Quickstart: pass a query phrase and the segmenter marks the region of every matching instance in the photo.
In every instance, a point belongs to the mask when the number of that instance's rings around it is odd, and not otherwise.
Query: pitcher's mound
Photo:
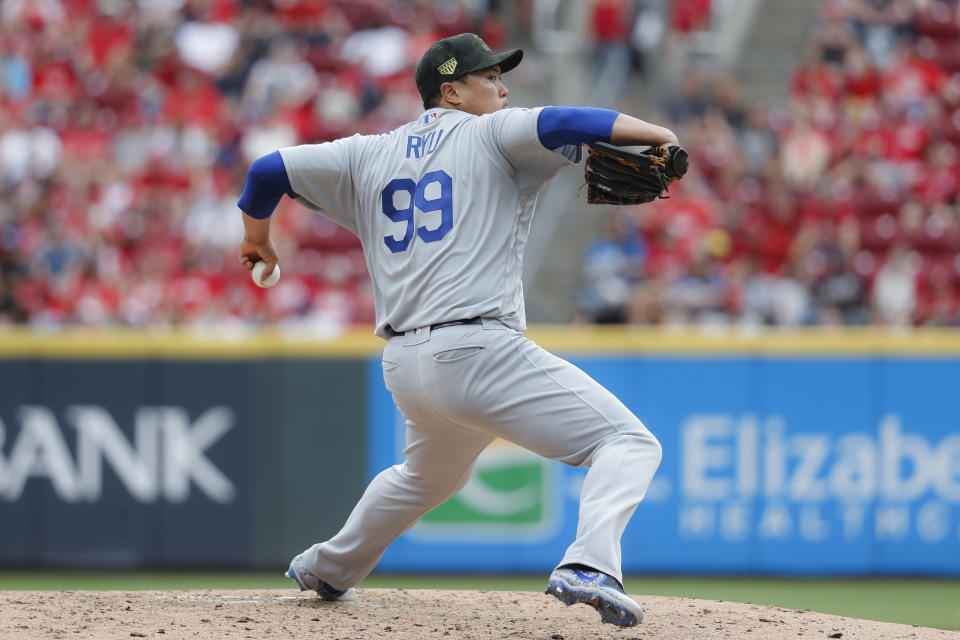
[[[633,596],[645,607],[646,620],[637,627],[621,629],[600,622],[599,614],[585,605],[566,606],[548,595],[533,592],[360,589],[353,603],[324,603],[309,591],[298,595],[285,590],[174,592],[108,592],[98,591],[28,592],[0,591],[0,640],[94,639],[123,640],[131,638],[223,640],[273,638],[315,640],[355,640],[365,638],[381,640],[461,639],[482,640],[594,640],[598,638],[691,640],[724,639],[922,639],[960,639],[960,632],[862,620],[758,605],[653,596]]]

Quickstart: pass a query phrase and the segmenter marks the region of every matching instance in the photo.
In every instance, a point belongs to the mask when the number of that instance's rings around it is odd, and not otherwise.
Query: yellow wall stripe
[[[819,328],[783,331],[774,330],[748,331],[734,329],[708,330],[689,328],[541,325],[530,329],[526,334],[546,348],[560,353],[617,355],[622,354],[783,354],[795,355],[892,354],[955,357],[960,356],[960,330],[951,329],[893,330],[877,328]],[[0,359],[55,358],[127,359],[132,358],[209,359],[234,359],[280,357],[360,357],[379,353],[385,343],[373,335],[370,327],[356,328],[335,336],[283,333],[270,329],[248,333],[176,330],[76,329],[59,332],[37,332],[18,327],[0,327]]]

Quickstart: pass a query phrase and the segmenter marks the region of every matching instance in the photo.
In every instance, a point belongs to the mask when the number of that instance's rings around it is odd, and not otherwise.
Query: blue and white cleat
[[[555,597],[568,606],[578,603],[583,603],[593,607],[600,613],[602,621],[622,627],[633,627],[643,620],[643,611],[641,606],[625,594],[618,581],[613,577],[601,572],[577,568],[562,567],[554,570],[551,575],[545,593]]]
[[[319,594],[321,600],[333,602],[352,602],[356,596],[356,590],[352,587],[346,590],[338,590],[329,585],[299,563],[299,555],[293,559],[287,571],[284,575],[294,580],[301,591],[314,590]]]

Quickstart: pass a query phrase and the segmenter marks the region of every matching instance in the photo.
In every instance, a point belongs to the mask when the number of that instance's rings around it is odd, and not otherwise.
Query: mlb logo
[[[427,113],[424,117],[424,124],[428,124],[431,118],[436,119],[437,115],[436,111],[428,114]]]

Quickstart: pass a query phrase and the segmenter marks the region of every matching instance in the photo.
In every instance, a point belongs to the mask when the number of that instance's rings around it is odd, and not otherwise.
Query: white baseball
[[[252,278],[254,283],[258,286],[263,288],[272,287],[278,283],[280,276],[280,272],[279,265],[275,265],[274,269],[270,276],[263,282],[261,282],[261,278],[267,266],[267,263],[263,261],[257,261],[252,270]]]

